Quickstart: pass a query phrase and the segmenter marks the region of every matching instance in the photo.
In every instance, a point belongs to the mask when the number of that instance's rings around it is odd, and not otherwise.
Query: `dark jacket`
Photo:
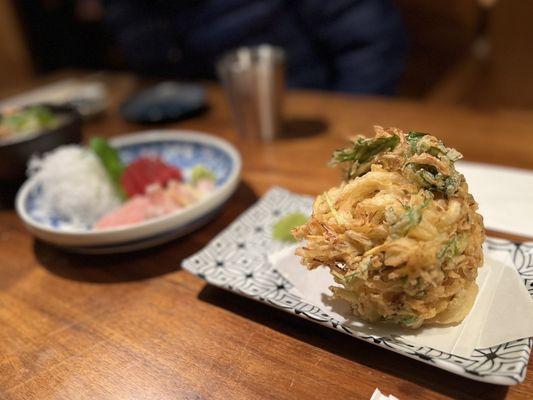
[[[289,86],[363,93],[391,94],[403,69],[406,48],[405,37],[400,17],[390,0],[161,0],[106,0],[104,3],[107,23],[123,52],[129,67],[143,73],[173,76],[184,79],[202,79],[215,77],[214,64],[223,53],[240,46],[268,43],[285,48],[288,58],[287,75]]]

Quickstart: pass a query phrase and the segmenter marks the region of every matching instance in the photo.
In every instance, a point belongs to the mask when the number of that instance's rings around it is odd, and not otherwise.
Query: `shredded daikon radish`
[[[44,216],[55,216],[60,218],[62,228],[77,229],[88,229],[103,215],[116,207],[120,204],[120,200],[105,170],[96,156],[89,150],[77,145],[66,145],[40,157],[35,156],[29,161],[28,174],[36,177],[41,185],[41,193],[35,205],[37,209],[36,214]]]

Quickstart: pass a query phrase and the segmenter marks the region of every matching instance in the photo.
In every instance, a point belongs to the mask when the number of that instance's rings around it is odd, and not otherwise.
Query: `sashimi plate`
[[[185,235],[210,221],[235,191],[239,182],[242,163],[238,151],[225,140],[200,132],[180,130],[152,130],[116,137],[109,142],[117,149],[123,162],[127,164],[141,156],[158,157],[166,163],[181,169],[187,169],[199,164],[203,165],[213,172],[216,178],[214,191],[196,203],[166,215],[135,224],[102,230],[80,229],[72,229],[68,227],[68,222],[57,215],[50,214],[42,215],[36,206],[41,194],[40,184],[33,178],[28,179],[19,190],[16,200],[16,210],[30,232],[43,241],[62,247],[74,252],[99,254],[131,251],[154,246]]]
[[[211,284],[311,321],[408,357],[461,376],[479,381],[503,385],[513,385],[524,381],[528,364],[533,338],[526,338],[487,348],[475,349],[470,357],[463,357],[438,351],[429,347],[416,346],[395,338],[364,334],[342,324],[317,307],[308,303],[294,290],[293,285],[282,276],[271,264],[268,256],[291,245],[272,239],[272,227],[283,215],[295,212],[310,214],[313,198],[295,194],[281,188],[273,188],[224,231],[212,240],[204,249],[182,262],[182,267]],[[529,292],[533,297],[533,243],[515,243],[501,239],[487,238],[487,252],[492,257],[515,267]]]

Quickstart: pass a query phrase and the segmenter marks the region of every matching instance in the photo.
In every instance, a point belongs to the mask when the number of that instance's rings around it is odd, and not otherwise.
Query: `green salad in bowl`
[[[27,161],[34,154],[41,154],[64,144],[81,142],[81,118],[78,112],[73,108],[68,106],[46,105],[31,105],[26,107],[3,110],[0,114],[0,181],[20,181],[25,178]]]
[[[12,109],[3,111],[0,117],[0,138],[7,138],[11,136],[17,136],[26,135],[39,132],[59,126],[61,120],[61,116],[55,115],[51,109],[40,105],[19,109]]]

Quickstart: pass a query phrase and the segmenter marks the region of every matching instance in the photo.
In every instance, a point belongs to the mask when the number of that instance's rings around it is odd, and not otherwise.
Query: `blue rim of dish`
[[[190,222],[184,225],[180,226],[179,231],[175,229],[170,229],[158,234],[134,240],[105,245],[83,246],[73,246],[68,248],[80,251],[101,251],[112,250],[127,247],[132,247],[140,245],[146,242],[159,242],[163,243],[164,241],[178,238],[186,235],[195,229],[207,223],[220,212],[223,207],[227,202],[227,200],[225,203],[201,217]]]

